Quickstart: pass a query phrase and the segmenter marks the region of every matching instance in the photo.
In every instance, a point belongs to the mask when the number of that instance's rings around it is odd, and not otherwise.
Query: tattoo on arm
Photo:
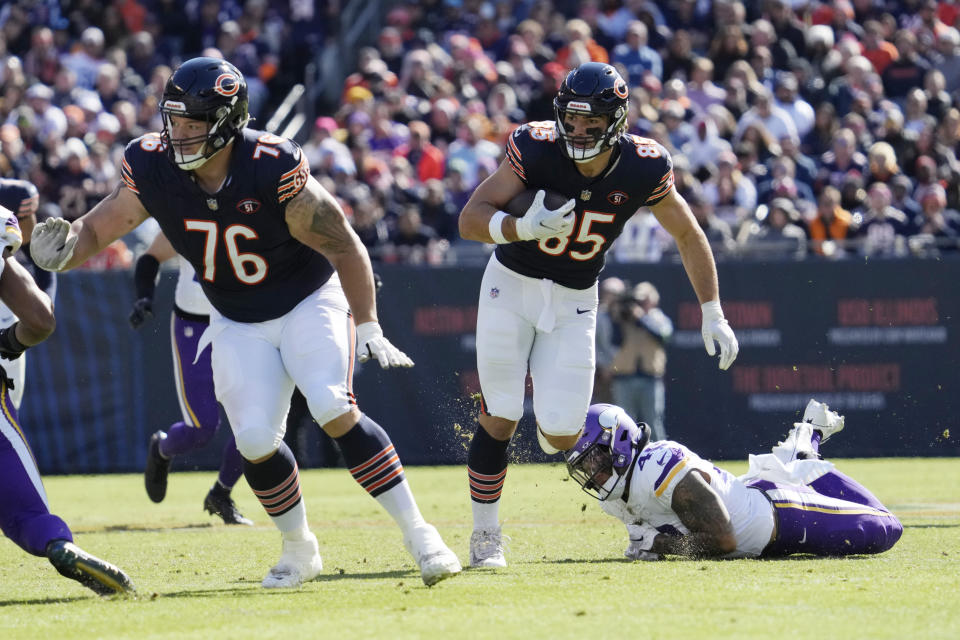
[[[319,252],[336,254],[354,245],[353,233],[345,217],[331,196],[324,194],[313,194],[306,191],[288,204],[288,214],[300,219],[300,228],[309,235],[307,244]]]
[[[672,497],[672,507],[690,533],[682,536],[657,535],[652,550],[657,553],[675,554],[694,557],[705,557],[721,555],[734,550],[735,542],[729,515],[723,503],[697,470],[692,470],[677,486]]]

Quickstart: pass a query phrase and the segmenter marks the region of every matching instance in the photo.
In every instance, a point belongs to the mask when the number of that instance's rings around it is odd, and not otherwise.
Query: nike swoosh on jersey
[[[579,308],[576,309],[577,314],[581,314],[586,313],[592,311],[592,308],[584,309],[582,310]]]

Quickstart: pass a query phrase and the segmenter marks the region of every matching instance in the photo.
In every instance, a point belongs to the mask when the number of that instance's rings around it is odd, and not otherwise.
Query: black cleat
[[[219,492],[212,488],[206,496],[203,503],[204,508],[209,514],[220,516],[226,524],[245,525],[253,526],[253,521],[243,516],[239,511],[235,503],[228,493]]]
[[[167,481],[171,459],[162,457],[160,453],[160,443],[168,436],[162,431],[157,431],[150,438],[144,475],[146,492],[151,500],[157,504],[164,500],[167,488]]]
[[[46,555],[51,563],[61,575],[77,581],[102,596],[135,593],[135,588],[127,575],[119,568],[84,551],[71,542],[61,539],[50,542],[46,549]]]

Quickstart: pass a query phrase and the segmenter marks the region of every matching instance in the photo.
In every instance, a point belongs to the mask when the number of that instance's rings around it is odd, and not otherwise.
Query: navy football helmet
[[[568,471],[572,478],[580,484],[587,493],[600,500],[606,499],[616,489],[627,472],[632,466],[638,453],[649,443],[650,429],[646,423],[637,424],[618,406],[607,404],[595,404],[589,407],[583,431],[575,446],[566,454]]]
[[[567,74],[554,101],[554,107],[557,129],[565,154],[576,162],[587,162],[613,146],[626,127],[629,91],[626,83],[614,67],[604,63],[590,62],[581,65]],[[588,129],[588,136],[573,136],[572,132],[564,122],[564,116],[568,112],[584,115],[604,115],[608,117],[607,129]]]
[[[233,138],[239,134],[249,121],[247,85],[241,72],[233,65],[225,60],[208,57],[198,57],[186,61],[175,70],[166,84],[160,104],[160,110],[164,127],[161,134],[171,161],[184,170],[196,169],[225,147]],[[170,136],[172,129],[171,116],[180,116],[204,122],[208,125],[206,133],[197,136],[172,140]],[[201,145],[195,152],[186,153],[185,149]]]

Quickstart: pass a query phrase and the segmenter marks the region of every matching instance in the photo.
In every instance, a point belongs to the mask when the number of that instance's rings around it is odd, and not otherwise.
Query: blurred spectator
[[[890,183],[891,191],[891,206],[905,213],[911,224],[915,226],[922,213],[920,205],[913,197],[914,184],[908,175],[899,174],[894,177]]]
[[[609,251],[617,262],[656,262],[660,260],[666,248],[670,242],[670,236],[663,228],[652,213],[640,212],[629,218],[624,226],[621,235],[617,238]]]
[[[920,199],[922,214],[917,226],[917,235],[912,239],[911,250],[922,255],[937,255],[943,252],[952,252],[960,249],[960,213],[946,208],[946,194],[941,185],[933,185],[923,193]]]
[[[685,143],[680,150],[687,158],[690,164],[690,169],[695,175],[704,170],[708,173],[714,169],[721,153],[726,152],[732,152],[732,147],[729,141],[720,137],[716,124],[711,116],[699,115],[694,120],[692,126],[693,138]]]
[[[425,181],[424,186],[424,191],[420,208],[422,222],[432,228],[440,238],[452,243],[459,239],[458,220],[460,209],[455,205],[446,191],[444,182],[440,179],[433,178]]]
[[[473,188],[480,182],[477,175],[478,165],[482,157],[489,158],[498,161],[501,153],[501,148],[493,142],[485,139],[487,122],[485,117],[476,115],[468,116],[457,128],[457,139],[450,144],[447,156],[449,162],[455,159],[464,160],[464,181]]]
[[[667,361],[666,346],[673,334],[673,323],[659,307],[659,291],[649,282],[642,282],[610,303],[610,316],[613,322],[613,344],[618,347],[611,364],[613,402],[622,408],[637,421],[647,422],[651,426],[651,439],[662,440],[667,438],[664,421],[665,413],[665,389],[664,378]]]
[[[798,224],[800,220],[799,214],[791,201],[785,198],[775,198],[768,208],[760,207],[757,211],[759,219],[748,221],[741,227],[738,238],[741,254],[767,260],[794,259],[802,259],[807,251],[806,234]]]
[[[719,29],[710,44],[708,56],[714,63],[714,72],[717,78],[726,78],[727,73],[734,62],[746,59],[749,52],[749,44],[740,25],[731,24],[723,26]]]
[[[753,90],[753,105],[739,119],[733,138],[733,145],[737,144],[746,129],[755,123],[760,123],[775,140],[785,136],[790,136],[799,139],[797,127],[789,112],[775,104],[770,90],[759,84],[755,84]]]
[[[420,120],[409,123],[409,140],[406,144],[400,145],[393,154],[405,157],[416,170],[417,178],[421,183],[433,179],[442,179],[445,171],[445,157],[442,151],[431,143],[431,131],[429,125]]]
[[[781,72],[778,76],[775,93],[775,100],[774,105],[784,110],[792,119],[796,127],[798,140],[807,135],[813,129],[815,118],[814,108],[798,94],[798,82],[795,75],[791,72]],[[771,131],[779,138],[785,134],[778,135]]]
[[[726,96],[726,91],[713,82],[714,64],[708,57],[698,57],[692,62],[691,75],[687,88],[687,94],[691,102],[705,112],[711,105],[723,103]]]
[[[704,232],[715,256],[719,260],[729,256],[735,251],[736,245],[730,225],[716,216],[710,203],[703,195],[701,191],[697,189],[690,193],[686,198],[688,205],[701,228]]]
[[[612,382],[613,374],[611,366],[617,351],[617,346],[613,343],[614,337],[614,324],[611,315],[611,307],[616,304],[626,291],[626,285],[622,279],[615,277],[608,277],[599,281],[598,290],[598,304],[595,339],[596,351],[596,365],[592,403],[609,403],[613,402],[612,389]]]
[[[34,124],[38,141],[43,144],[50,138],[58,142],[62,140],[67,130],[67,120],[62,110],[52,103],[53,91],[49,86],[37,83],[28,88],[24,95],[27,104],[35,115]],[[17,124],[12,113],[7,123]]]
[[[714,209],[717,216],[733,228],[739,228],[741,224],[755,209],[757,202],[756,188],[752,181],[741,172],[736,156],[733,152],[722,152],[718,157],[716,174],[703,183],[704,196]]]
[[[887,183],[891,181],[893,177],[900,172],[895,151],[889,143],[881,141],[873,144],[868,151],[869,180],[873,183],[877,181]]]
[[[641,86],[646,75],[651,74],[658,79],[663,79],[663,62],[659,54],[648,45],[648,33],[646,25],[638,19],[629,23],[626,34],[626,41],[613,48],[612,55],[612,64],[621,64],[627,70],[629,86]]]
[[[853,235],[856,230],[851,213],[841,207],[841,195],[838,189],[827,185],[821,192],[818,198],[815,217],[808,221],[807,227],[811,243],[811,250],[817,255],[836,258],[846,255],[846,249],[847,239]]]
[[[893,257],[906,255],[906,237],[910,232],[910,223],[904,213],[890,206],[892,196],[890,188],[885,183],[875,182],[869,187],[866,207],[854,212],[854,216],[858,218],[859,225],[855,237],[859,255],[869,257]]]
[[[938,55],[935,64],[935,68],[943,73],[945,90],[952,94],[960,88],[960,32],[955,27],[951,26],[938,38],[936,46]]]
[[[837,131],[832,145],[832,149],[823,154],[820,159],[821,166],[818,177],[818,186],[829,184],[839,188],[843,181],[844,177],[850,173],[855,173],[861,176],[865,174],[867,169],[867,157],[856,149],[856,138],[853,132],[849,129],[844,128]]]
[[[556,61],[567,69],[571,69],[583,63],[590,61],[608,63],[610,59],[606,49],[593,40],[591,27],[582,19],[576,18],[568,21],[565,28],[566,44],[559,49],[556,54]]]
[[[348,147],[335,137],[339,128],[334,118],[327,116],[319,116],[316,121],[310,139],[305,142],[303,149],[313,174],[322,173],[329,175],[344,174],[350,176],[356,176],[356,167]]]
[[[693,61],[696,56],[690,34],[686,29],[676,29],[666,43],[666,52],[663,58],[663,71],[660,79],[666,80],[675,78],[685,82],[691,78],[692,73]]]
[[[884,89],[887,96],[894,99],[902,99],[911,88],[922,86],[924,76],[931,65],[919,55],[916,50],[917,42],[914,34],[906,30],[899,30],[895,36],[894,43],[898,52],[898,58],[890,63],[882,74]]]
[[[100,66],[105,63],[103,55],[104,51],[104,36],[103,31],[95,26],[85,28],[82,33],[77,48],[71,53],[61,56],[60,63],[73,72],[76,78],[76,86],[87,89],[94,89]]]
[[[94,193],[94,180],[88,168],[89,162],[89,153],[83,141],[77,138],[68,138],[60,149],[60,155],[51,173],[53,188],[51,199],[59,206],[62,216],[72,221],[87,212],[96,201]]]
[[[449,244],[446,240],[442,240],[432,228],[422,223],[419,207],[415,205],[409,205],[402,210],[382,252],[385,262],[401,262],[409,264],[431,264],[436,265],[442,263]]]

